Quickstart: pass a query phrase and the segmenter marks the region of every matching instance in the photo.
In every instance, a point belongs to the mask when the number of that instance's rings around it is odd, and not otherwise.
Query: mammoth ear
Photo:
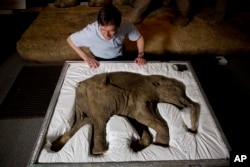
[[[104,79],[102,80],[102,84],[106,85],[110,84],[110,79],[108,75],[105,75]]]

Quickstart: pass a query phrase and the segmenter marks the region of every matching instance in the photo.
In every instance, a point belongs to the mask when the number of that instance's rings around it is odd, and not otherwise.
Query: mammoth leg
[[[128,13],[125,17],[133,23],[135,23],[136,24],[141,22],[143,18],[143,12],[145,12],[149,6],[149,5],[151,1],[152,0],[134,0],[131,5],[132,5],[133,9],[130,13]]]
[[[72,129],[61,136],[56,140],[52,143],[51,150],[54,151],[59,151],[68,141],[80,128],[86,124],[87,124],[91,123],[89,119],[90,118],[85,118],[83,119],[79,119],[74,125]]]
[[[190,19],[190,15],[189,17],[190,12],[191,0],[176,0],[177,16],[178,17],[174,20],[173,24],[179,26],[185,26],[189,23]]]
[[[154,143],[160,145],[164,146],[168,146],[169,144],[169,129],[167,124],[163,118],[157,113],[153,110],[152,111],[152,106],[148,104],[143,104],[143,102],[141,106],[133,116],[136,120],[142,124],[147,126],[155,130],[156,132],[156,138]]]
[[[93,128],[92,145],[92,154],[93,154],[97,155],[102,154],[108,150],[108,145],[106,139],[106,125],[107,121],[104,121],[99,119],[97,122],[97,120],[93,121]]]
[[[215,15],[216,15],[215,17],[215,21],[216,23],[220,23],[220,22],[224,21],[226,15],[227,5],[227,0],[217,0],[216,3],[216,8],[215,6],[216,10]]]
[[[128,117],[129,122],[131,123],[137,132],[140,137],[140,139],[135,141],[132,141],[131,146],[130,146],[135,152],[140,151],[148,146],[152,143],[152,137],[149,131],[148,127],[140,123],[134,119]]]

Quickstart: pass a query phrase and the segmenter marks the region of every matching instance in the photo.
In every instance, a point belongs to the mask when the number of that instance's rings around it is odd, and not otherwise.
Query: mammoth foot
[[[154,142],[154,144],[160,146],[165,147],[169,147],[169,143],[164,143]]]
[[[148,146],[145,146],[138,143],[140,142],[136,141],[132,141],[130,147],[134,152],[137,152],[142,150]]]
[[[69,139],[70,138],[62,137],[63,136],[60,137],[52,143],[51,150],[56,152],[62,149],[62,148]]]
[[[154,144],[159,145],[164,147],[168,147],[169,145],[169,139],[170,141],[169,135],[157,135],[156,138],[155,142],[154,143]]]
[[[172,24],[178,26],[184,27],[185,26],[189,23],[190,19],[187,17],[182,17],[180,16],[176,18],[175,19]]]
[[[80,5],[80,1],[76,0],[56,0],[54,4],[56,6],[54,7],[63,8],[71,7],[75,6]]]
[[[92,150],[92,154],[95,155],[99,155],[104,153],[108,150],[108,146],[103,146],[105,147],[94,147]]]
[[[143,19],[140,14],[132,13],[130,13],[125,16],[130,22],[131,22],[135,24],[137,24],[141,23]]]
[[[191,130],[193,129],[188,128],[188,132],[190,132],[196,134],[197,133],[197,129],[195,130]]]
[[[130,147],[134,152],[137,152],[142,150],[151,144],[152,142],[151,138],[143,138],[145,139],[141,138],[140,140],[132,140]]]
[[[184,125],[184,129],[188,132],[195,134],[198,132],[197,128],[188,128],[188,126]]]
[[[101,142],[99,143],[94,145],[92,149],[92,154],[95,155],[99,155],[105,153],[108,149],[108,144],[107,146],[106,142]]]

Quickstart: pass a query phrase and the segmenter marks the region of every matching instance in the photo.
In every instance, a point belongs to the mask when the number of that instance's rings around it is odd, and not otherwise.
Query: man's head
[[[97,19],[99,26],[101,32],[103,36],[106,40],[110,40],[115,34],[117,29],[120,25],[121,21],[121,13],[116,7],[112,5],[108,5],[101,8],[98,14],[98,18]]]

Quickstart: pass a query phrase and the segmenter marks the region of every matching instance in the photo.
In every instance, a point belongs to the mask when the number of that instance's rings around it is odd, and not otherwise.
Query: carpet
[[[249,31],[250,15],[249,13],[236,13],[230,17],[227,21],[221,24],[212,24],[207,18],[211,11],[204,10],[196,15],[188,25],[184,27],[173,26],[170,21],[175,18],[168,7],[162,7],[151,12],[140,24],[135,24],[142,34],[145,40],[145,54],[160,55],[180,54],[183,55],[200,55],[204,54],[219,55],[249,53],[250,51],[250,35]],[[66,39],[70,34],[79,30],[86,26],[88,24],[96,20],[97,14],[100,8],[98,7],[90,7],[87,5],[81,5],[70,8],[57,8],[53,5],[49,5],[44,8],[27,30],[26,30],[17,44],[17,48],[18,52],[23,59],[30,61],[43,62],[41,63],[52,62],[63,62],[66,60],[80,60],[80,58],[69,46],[66,41]],[[126,51],[137,52],[136,43],[132,42],[125,38]],[[133,8],[127,5],[117,6],[125,17]]]
[[[43,65],[39,66],[24,66],[21,70],[0,107],[0,119],[22,118],[41,117],[45,116],[48,107],[55,88],[61,72],[62,66],[60,65],[55,65],[51,66],[47,65]]]

